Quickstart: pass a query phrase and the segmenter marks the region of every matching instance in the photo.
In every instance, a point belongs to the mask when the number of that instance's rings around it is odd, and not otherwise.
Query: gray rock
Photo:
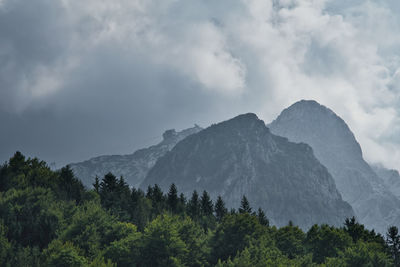
[[[291,141],[296,142],[303,142],[308,144],[313,148],[315,155],[323,165],[325,165],[334,178],[336,185],[344,200],[351,204],[359,220],[369,228],[384,233],[389,225],[400,225],[400,200],[390,192],[386,187],[384,182],[371,168],[363,159],[361,147],[346,123],[331,110],[321,105],[314,101],[308,101],[302,100],[285,109],[269,126],[273,133],[279,135],[286,137]]]
[[[108,155],[96,157],[83,162],[69,164],[76,176],[82,180],[85,185],[91,187],[92,183],[97,175],[101,179],[106,173],[111,172],[118,177],[123,176],[127,183],[132,186],[138,187],[145,177],[147,173],[154,165],[157,159],[173,148],[179,141],[192,134],[199,132],[202,128],[196,125],[194,127],[178,132],[174,130],[167,130],[163,135],[163,139],[159,144],[138,150],[132,154],[126,155]]]
[[[388,169],[384,167],[381,165],[372,165],[372,167],[375,172],[384,182],[386,186],[396,197],[400,199],[400,176],[398,171],[393,169]]]
[[[332,177],[324,166],[315,158],[311,147],[305,144],[297,144],[290,142],[285,138],[273,135],[261,120],[255,114],[245,114],[232,119],[209,127],[180,141],[172,150],[161,157],[150,171],[141,186],[144,190],[148,185],[158,184],[165,192],[172,183],[176,183],[179,191],[190,197],[193,190],[207,190],[214,199],[220,194],[226,202],[228,207],[239,208],[241,196],[246,195],[254,209],[260,207],[265,210],[268,217],[272,223],[279,226],[286,225],[290,220],[305,229],[316,223],[326,223],[338,226],[343,224],[345,218],[354,215],[351,205],[342,200]]]

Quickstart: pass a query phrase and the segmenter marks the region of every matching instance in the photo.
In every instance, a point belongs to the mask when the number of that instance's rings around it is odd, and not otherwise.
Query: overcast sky
[[[348,123],[362,146],[366,159],[371,162],[380,162],[394,169],[400,165],[400,2],[396,0],[240,0],[84,0],[0,0],[0,162],[4,162],[16,151],[61,165],[103,154],[126,154],[159,141],[164,130],[174,128],[178,130],[198,124],[204,127],[245,112],[254,112],[267,123],[274,119],[282,109],[301,99],[314,99],[332,109]]]

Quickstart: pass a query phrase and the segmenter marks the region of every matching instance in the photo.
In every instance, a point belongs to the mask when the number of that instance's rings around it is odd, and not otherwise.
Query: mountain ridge
[[[344,200],[348,201],[352,206],[361,222],[368,227],[373,228],[381,232],[385,232],[388,225],[400,225],[400,200],[395,197],[386,187],[382,179],[377,175],[363,158],[361,147],[345,121],[338,116],[330,109],[312,100],[302,100],[283,110],[279,116],[272,122],[268,125],[273,133],[287,137],[290,141],[297,142],[304,142],[310,145],[314,150],[315,155],[323,165],[325,165],[334,178],[338,189],[341,193]]]
[[[131,154],[125,155],[107,155],[95,157],[82,162],[69,164],[76,176],[82,180],[86,186],[90,186],[96,176],[103,177],[106,173],[111,172],[117,176],[123,176],[127,183],[133,186],[138,187],[145,177],[147,173],[154,165],[157,159],[173,148],[179,141],[192,134],[201,130],[200,126],[196,125],[193,127],[177,132],[173,129],[165,131],[163,134],[163,140],[157,144],[146,148],[140,149]]]
[[[305,228],[317,223],[327,223],[337,225],[341,225],[346,217],[350,217],[354,214],[350,205],[343,201],[331,176],[323,165],[315,158],[311,147],[306,144],[297,144],[290,142],[284,137],[273,135],[262,120],[252,113],[247,113],[209,127],[180,141],[173,149],[160,158],[149,172],[141,185],[143,190],[149,185],[157,183],[163,190],[167,190],[171,183],[175,183],[179,190],[189,196],[193,190],[201,191],[206,189],[214,199],[219,195],[223,197],[229,207],[239,206],[241,196],[246,195],[253,206],[260,207],[265,210],[272,223],[279,225],[286,225],[289,220]]]

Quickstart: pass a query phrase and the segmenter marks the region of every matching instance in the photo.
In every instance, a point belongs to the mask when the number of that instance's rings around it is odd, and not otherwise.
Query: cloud
[[[315,99],[331,108],[346,120],[358,138],[368,160],[396,167],[400,162],[399,116],[400,64],[400,33],[400,6],[396,1],[270,0],[203,1],[181,0],[125,0],[105,1],[89,0],[82,2],[67,0],[2,0],[0,4],[0,122],[6,126],[0,145],[5,148],[0,156],[4,161],[15,148],[62,163],[84,159],[97,154],[130,153],[133,149],[153,143],[165,128],[183,128],[198,122],[204,126],[244,112],[255,112],[268,123],[285,107],[302,98]]]

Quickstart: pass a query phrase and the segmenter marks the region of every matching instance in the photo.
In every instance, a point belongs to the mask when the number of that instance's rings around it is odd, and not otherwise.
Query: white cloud
[[[82,2],[71,0],[54,0],[48,9],[44,8],[50,2],[41,0],[31,0],[43,10],[43,14],[35,14],[31,11],[18,12],[25,7],[20,0],[0,1],[0,21],[0,35],[0,60],[4,63],[0,68],[0,82],[5,85],[0,93],[2,108],[10,110],[10,106],[19,106],[19,111],[51,98],[55,94],[64,94],[77,77],[77,73],[82,73],[93,67],[91,61],[93,56],[104,57],[103,64],[111,64],[136,70],[138,62],[150,71],[151,82],[141,82],[133,78],[128,81],[132,86],[132,90],[145,90],[144,85],[159,79],[157,86],[164,83],[158,75],[161,68],[174,74],[174,83],[191,84],[210,98],[218,98],[231,104],[232,95],[236,105],[223,106],[232,110],[229,114],[246,110],[255,111],[267,121],[272,119],[285,107],[302,98],[315,99],[331,108],[346,120],[355,133],[363,148],[366,158],[371,161],[383,161],[387,166],[395,167],[400,164],[400,152],[399,124],[400,60],[397,55],[400,50],[400,17],[393,7],[394,1],[274,0],[201,1],[179,0],[158,1],[152,0],[124,0],[106,1],[90,0]],[[32,32],[40,27],[41,33],[26,40],[18,34],[19,30],[11,31],[15,25],[11,18],[19,16],[34,18],[38,25],[21,25],[21,30]],[[88,83],[113,78],[112,72],[109,77],[87,76]],[[196,100],[182,92],[188,102]],[[96,92],[97,88],[88,87],[83,90]],[[169,88],[158,88],[168,93]],[[209,101],[203,100],[206,109]]]

